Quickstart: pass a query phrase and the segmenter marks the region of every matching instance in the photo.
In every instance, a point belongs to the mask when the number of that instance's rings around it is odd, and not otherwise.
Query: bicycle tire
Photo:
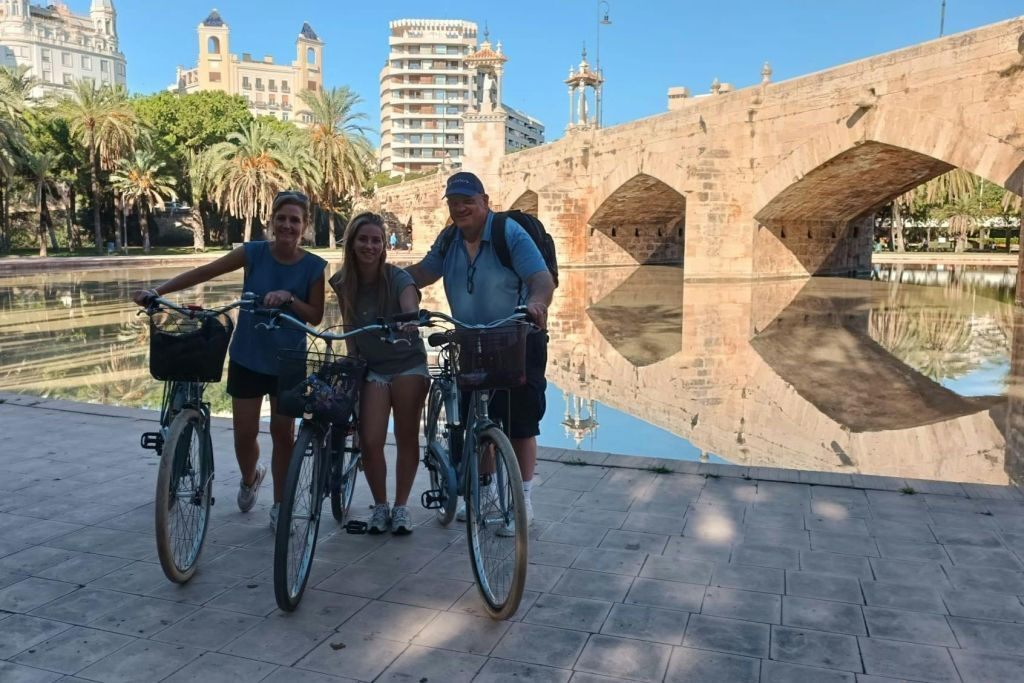
[[[469,552],[477,587],[484,601],[486,611],[493,619],[500,620],[510,617],[518,610],[525,586],[528,554],[528,532],[521,475],[514,451],[506,435],[495,425],[482,431],[477,438],[477,448],[470,460],[465,489],[467,514],[466,518]],[[493,477],[497,482],[498,500],[491,503],[483,503],[479,485],[479,467],[482,454],[493,446],[495,469]],[[509,537],[496,532],[509,521],[514,522],[514,533]]]
[[[167,441],[163,445],[157,480],[155,502],[155,526],[158,556],[164,574],[171,582],[184,583],[192,578],[204,544],[209,522],[209,511],[212,494],[212,447],[205,419],[198,410],[187,408],[178,412],[170,424]],[[188,489],[182,491],[181,484],[187,475]]]
[[[340,429],[334,435],[341,441],[334,446],[335,451],[332,455],[331,474],[329,481],[331,486],[330,494],[332,515],[337,522],[342,523],[348,515],[358,476],[358,463],[359,457],[357,441],[354,434],[348,434],[338,437]],[[346,447],[351,441],[352,447]]]
[[[444,389],[440,383],[436,381],[431,384],[428,398],[424,429],[425,443],[425,463],[427,467],[431,489],[447,493],[452,487],[447,476],[447,468],[442,462],[436,462],[434,452],[440,453],[450,461],[451,455],[450,448],[453,440],[448,437],[448,427],[444,396]],[[436,519],[443,526],[448,526],[455,517],[457,505],[457,496],[446,495],[443,506],[435,510]]]
[[[275,539],[274,570],[274,585],[276,602],[283,611],[293,611],[299,604],[311,571],[323,501],[323,475],[322,440],[316,429],[308,425],[302,425],[293,449],[278,517]]]

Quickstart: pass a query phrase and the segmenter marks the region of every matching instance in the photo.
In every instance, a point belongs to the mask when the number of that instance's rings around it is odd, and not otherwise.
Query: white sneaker
[[[276,533],[277,524],[280,510],[280,504],[275,503],[271,508],[269,512],[270,522],[270,527],[273,533],[277,534]]]
[[[245,485],[244,481],[240,481],[239,490],[237,497],[237,502],[239,509],[243,512],[247,512],[251,510],[257,501],[259,489],[266,474],[266,467],[261,464],[257,464],[255,481],[249,486]]]
[[[407,505],[395,505],[391,511],[391,530],[394,535],[406,535],[412,533],[413,529],[412,517]]]
[[[497,490],[496,485],[493,481],[480,492],[481,500],[481,507],[486,509],[488,505],[488,499],[493,499],[497,497]],[[465,522],[467,518],[466,511],[466,505],[464,497],[460,497],[455,518],[457,522]]]
[[[501,525],[496,531],[496,535],[504,537],[511,537],[515,535],[515,526],[514,521],[510,521],[509,523]],[[526,498],[524,508],[526,513],[527,525],[528,528],[533,525],[534,519],[534,514],[531,500]]]
[[[387,532],[390,527],[391,516],[389,507],[387,503],[373,505],[372,517],[368,527],[368,533],[373,534],[381,534]]]

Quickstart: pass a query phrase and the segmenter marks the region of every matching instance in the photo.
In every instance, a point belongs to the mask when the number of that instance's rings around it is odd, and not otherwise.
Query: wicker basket
[[[150,372],[155,379],[163,381],[185,381],[220,382],[233,327],[231,319],[226,315],[192,318],[173,311],[166,311],[150,318]]]
[[[525,361],[527,330],[527,325],[514,324],[500,327],[483,329],[459,328],[454,331],[456,353],[457,383],[460,390],[467,391],[518,387],[526,383]]]

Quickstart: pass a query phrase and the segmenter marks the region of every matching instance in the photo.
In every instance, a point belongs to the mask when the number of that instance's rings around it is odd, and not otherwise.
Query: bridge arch
[[[869,266],[873,230],[872,213],[899,195],[936,176],[958,167],[1020,194],[1024,177],[1024,152],[991,135],[956,122],[915,111],[889,108],[864,115],[864,124],[841,125],[794,148],[762,177],[753,191],[754,217],[759,224],[754,251],[754,272],[805,274],[859,270]],[[788,260],[790,265],[779,268],[782,261]]]
[[[537,192],[530,190],[526,190],[513,201],[508,208],[511,210],[518,210],[537,216],[539,209],[539,197]]]
[[[682,263],[685,233],[686,197],[659,178],[641,172],[632,176],[607,195],[587,221],[587,263],[597,264],[625,262],[622,256],[627,255],[632,262],[640,264]]]

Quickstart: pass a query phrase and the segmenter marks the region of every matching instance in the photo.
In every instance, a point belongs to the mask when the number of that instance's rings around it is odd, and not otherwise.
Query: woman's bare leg
[[[418,437],[423,407],[429,383],[425,377],[412,375],[394,377],[391,388],[391,401],[394,411],[395,434],[397,446],[395,505],[406,505],[417,472],[419,461],[419,446]]]
[[[259,431],[259,414],[261,409],[263,397],[256,398],[232,398],[232,411],[233,433],[236,457],[243,483],[250,485],[254,482],[260,453],[257,439]]]
[[[278,415],[276,410],[277,402],[276,397],[270,397],[271,413],[270,429],[273,445],[271,468],[273,476],[273,489],[274,503],[280,503],[283,497],[283,492],[294,444],[294,418]]]
[[[384,448],[391,405],[391,397],[388,385],[370,381],[365,381],[360,398],[360,446],[362,453],[362,461],[367,482],[376,505],[388,502],[386,490],[387,467],[384,455]]]

